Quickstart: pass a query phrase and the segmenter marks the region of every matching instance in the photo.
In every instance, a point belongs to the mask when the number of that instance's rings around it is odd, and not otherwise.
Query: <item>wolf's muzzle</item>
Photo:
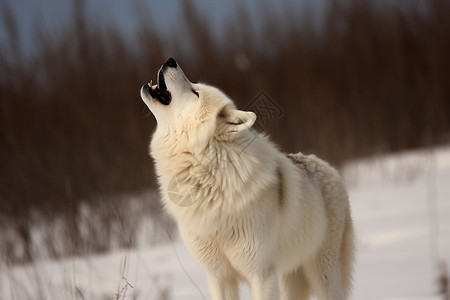
[[[165,66],[173,68],[176,68],[177,66],[177,61],[176,63],[175,59],[171,58],[169,58],[164,65]]]

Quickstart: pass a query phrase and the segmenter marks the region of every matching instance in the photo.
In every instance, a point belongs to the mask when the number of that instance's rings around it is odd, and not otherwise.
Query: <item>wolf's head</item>
[[[180,138],[185,135],[186,142],[190,143],[194,142],[202,144],[213,137],[217,139],[225,140],[234,138],[237,134],[250,128],[254,123],[256,119],[255,113],[236,109],[231,99],[218,89],[209,85],[198,83],[193,83],[189,81],[178,64],[173,58],[169,58],[162,66],[158,72],[157,81],[157,85],[145,84],[141,89],[141,96],[143,100],[155,116],[158,124],[158,129],[173,131],[177,132]]]

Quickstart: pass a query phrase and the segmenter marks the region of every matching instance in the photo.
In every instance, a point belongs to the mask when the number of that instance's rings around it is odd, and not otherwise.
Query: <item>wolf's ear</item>
[[[237,110],[232,108],[222,110],[219,114],[219,118],[222,118],[225,122],[225,128],[224,132],[231,133],[236,133],[248,129],[255,123],[256,119],[256,115],[254,112]]]

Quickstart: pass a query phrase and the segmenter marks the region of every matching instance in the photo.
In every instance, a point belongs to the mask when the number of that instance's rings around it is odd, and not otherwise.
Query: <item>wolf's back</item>
[[[287,157],[298,167],[305,172],[307,176],[318,180],[323,183],[327,181],[339,179],[339,176],[336,170],[325,161],[321,159],[314,155],[305,155],[300,152],[299,153],[293,154],[294,153],[287,154]]]

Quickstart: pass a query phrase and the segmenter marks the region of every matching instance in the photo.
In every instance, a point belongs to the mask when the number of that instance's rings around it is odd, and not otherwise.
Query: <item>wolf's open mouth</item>
[[[150,81],[150,83],[146,85],[146,87],[151,97],[155,98],[156,99],[161,103],[164,105],[169,105],[171,101],[171,95],[167,88],[164,78],[163,72],[161,70],[158,74],[158,84],[154,86],[153,87]]]

